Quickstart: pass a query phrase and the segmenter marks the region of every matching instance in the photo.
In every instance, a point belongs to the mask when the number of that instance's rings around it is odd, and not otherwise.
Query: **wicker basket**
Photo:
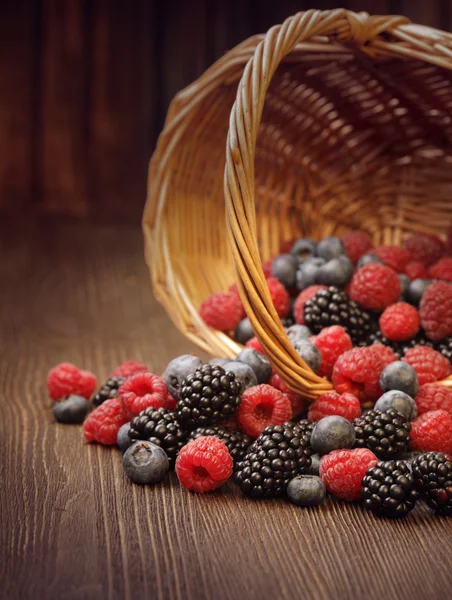
[[[151,270],[155,294],[180,330],[202,348],[217,356],[234,356],[240,347],[226,335],[207,328],[197,313],[202,300],[215,291],[224,290],[236,280],[249,318],[266,354],[291,389],[312,398],[332,388],[330,383],[314,374],[293,349],[273,308],[260,262],[276,253],[282,241],[299,236],[322,237],[356,227],[369,231],[375,243],[399,243],[407,233],[417,231],[443,233],[452,217],[452,35],[412,24],[405,17],[358,14],[339,9],[325,12],[312,10],[295,15],[263,36],[254,36],[225,55],[198,80],[174,97],[149,170],[149,193],[143,221],[147,261]]]

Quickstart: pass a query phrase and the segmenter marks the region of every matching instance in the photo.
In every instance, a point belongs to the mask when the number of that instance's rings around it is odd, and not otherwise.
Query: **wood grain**
[[[45,373],[50,366],[64,359],[94,370],[103,381],[114,365],[127,358],[143,360],[154,372],[161,373],[170,357],[195,350],[175,329],[153,297],[142,255],[142,239],[139,227],[112,227],[48,220],[26,223],[19,232],[13,222],[3,222],[0,238],[2,295],[0,362],[1,395],[0,400],[0,596],[9,600],[35,598],[58,600],[144,598],[188,600],[240,598],[280,599],[311,598],[315,600],[398,599],[444,599],[452,583],[452,519],[436,519],[423,505],[404,521],[378,520],[355,505],[329,501],[322,508],[301,510],[283,501],[253,502],[243,497],[231,483],[218,492],[200,497],[181,490],[174,475],[155,488],[134,486],[123,476],[120,451],[83,443],[79,427],[54,424],[45,389]]]

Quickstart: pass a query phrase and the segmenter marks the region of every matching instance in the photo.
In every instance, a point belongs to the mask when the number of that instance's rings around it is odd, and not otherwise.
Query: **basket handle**
[[[236,99],[231,112],[227,142],[224,187],[226,206],[226,226],[236,272],[237,283],[241,298],[254,330],[268,358],[290,389],[312,399],[333,388],[330,382],[314,374],[291,345],[272,303],[264,275],[258,250],[255,204],[254,157],[257,137],[267,90],[274,73],[281,62],[298,44],[315,36],[326,36],[341,42],[354,42],[361,46],[362,50],[371,54],[384,53],[379,35],[384,32],[394,33],[401,26],[411,22],[406,18],[399,16],[370,16],[366,13],[355,13],[341,9],[329,11],[309,10],[290,17],[283,24],[271,28],[256,48],[254,55],[247,64],[238,87]],[[375,48],[371,45],[374,39],[377,43]]]

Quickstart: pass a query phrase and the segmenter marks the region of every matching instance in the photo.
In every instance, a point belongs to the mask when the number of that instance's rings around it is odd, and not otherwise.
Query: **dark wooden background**
[[[328,9],[342,6],[381,14],[398,13],[407,15],[414,21],[448,30],[452,30],[452,4],[449,0],[245,0],[0,0],[0,212],[21,210],[22,214],[47,213],[71,214],[100,220],[130,218],[133,222],[140,217],[145,197],[147,164],[163,122],[169,102],[176,92],[201,74],[216,58],[248,36],[262,32],[297,11],[313,7]]]

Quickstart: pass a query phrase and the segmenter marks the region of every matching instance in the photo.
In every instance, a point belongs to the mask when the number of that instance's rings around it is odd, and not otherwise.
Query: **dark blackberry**
[[[177,408],[177,418],[184,429],[190,431],[201,426],[206,426],[226,420],[234,414],[241,401],[240,394],[240,384],[232,372],[227,372],[221,367],[206,364],[200,367],[183,381]]]
[[[202,436],[214,436],[220,439],[227,447],[234,461],[237,462],[243,459],[249,446],[253,443],[253,438],[243,432],[228,427],[216,426],[210,427],[200,427],[190,433],[189,440],[196,439]]]
[[[253,498],[267,498],[280,496],[284,493],[289,482],[295,477],[306,472],[311,463],[309,441],[309,435],[301,427],[294,423],[288,422],[283,425],[271,426],[266,427],[261,434],[249,448],[243,460],[237,463],[234,477],[235,481],[243,493]]]
[[[174,467],[174,462],[180,449],[186,444],[186,437],[177,420],[175,412],[162,408],[156,409],[152,407],[148,407],[132,419],[128,433],[131,440],[147,440],[161,447],[167,454],[171,467]]]
[[[399,359],[402,359],[407,351],[417,345],[433,346],[432,342],[427,338],[423,332],[418,333],[415,338],[401,342],[394,342],[385,337],[379,329],[369,335],[367,345],[379,343],[389,347],[392,349]]]
[[[291,316],[286,316],[288,317],[281,318],[281,323],[284,328],[286,328],[290,327],[295,324],[295,321],[293,317]]]
[[[376,322],[370,313],[360,308],[356,302],[350,300],[346,292],[336,287],[332,286],[325,290],[321,289],[314,296],[305,303],[304,310],[304,319],[305,325],[311,329],[314,333],[318,333],[324,328],[335,325],[339,325],[343,327],[351,337],[354,344],[358,344],[362,340],[367,339],[376,326]]]
[[[106,400],[117,397],[118,389],[125,381],[127,379],[124,377],[117,376],[109,378],[106,382],[99,390],[95,395],[92,400],[93,404],[97,406],[101,405]]]
[[[441,340],[435,344],[433,345],[434,349],[441,353],[441,354],[451,362],[452,362],[452,337],[448,337]]]
[[[445,516],[452,516],[452,458],[442,453],[431,452],[418,456],[412,463],[412,471],[415,481],[416,488],[425,499],[427,503],[438,515]]]
[[[418,494],[415,488],[415,480],[406,462],[402,461],[391,461],[385,462],[379,461],[376,466],[368,469],[362,481],[362,487],[361,494],[364,501],[364,506],[378,516],[389,517],[404,517],[413,509],[418,498]]]
[[[364,447],[370,449],[378,458],[389,459],[397,457],[400,454],[407,451],[410,439],[411,424],[403,415],[391,407],[387,411],[383,412],[377,410],[373,410],[368,412],[362,416],[354,419],[353,424],[356,436],[355,447]]]

